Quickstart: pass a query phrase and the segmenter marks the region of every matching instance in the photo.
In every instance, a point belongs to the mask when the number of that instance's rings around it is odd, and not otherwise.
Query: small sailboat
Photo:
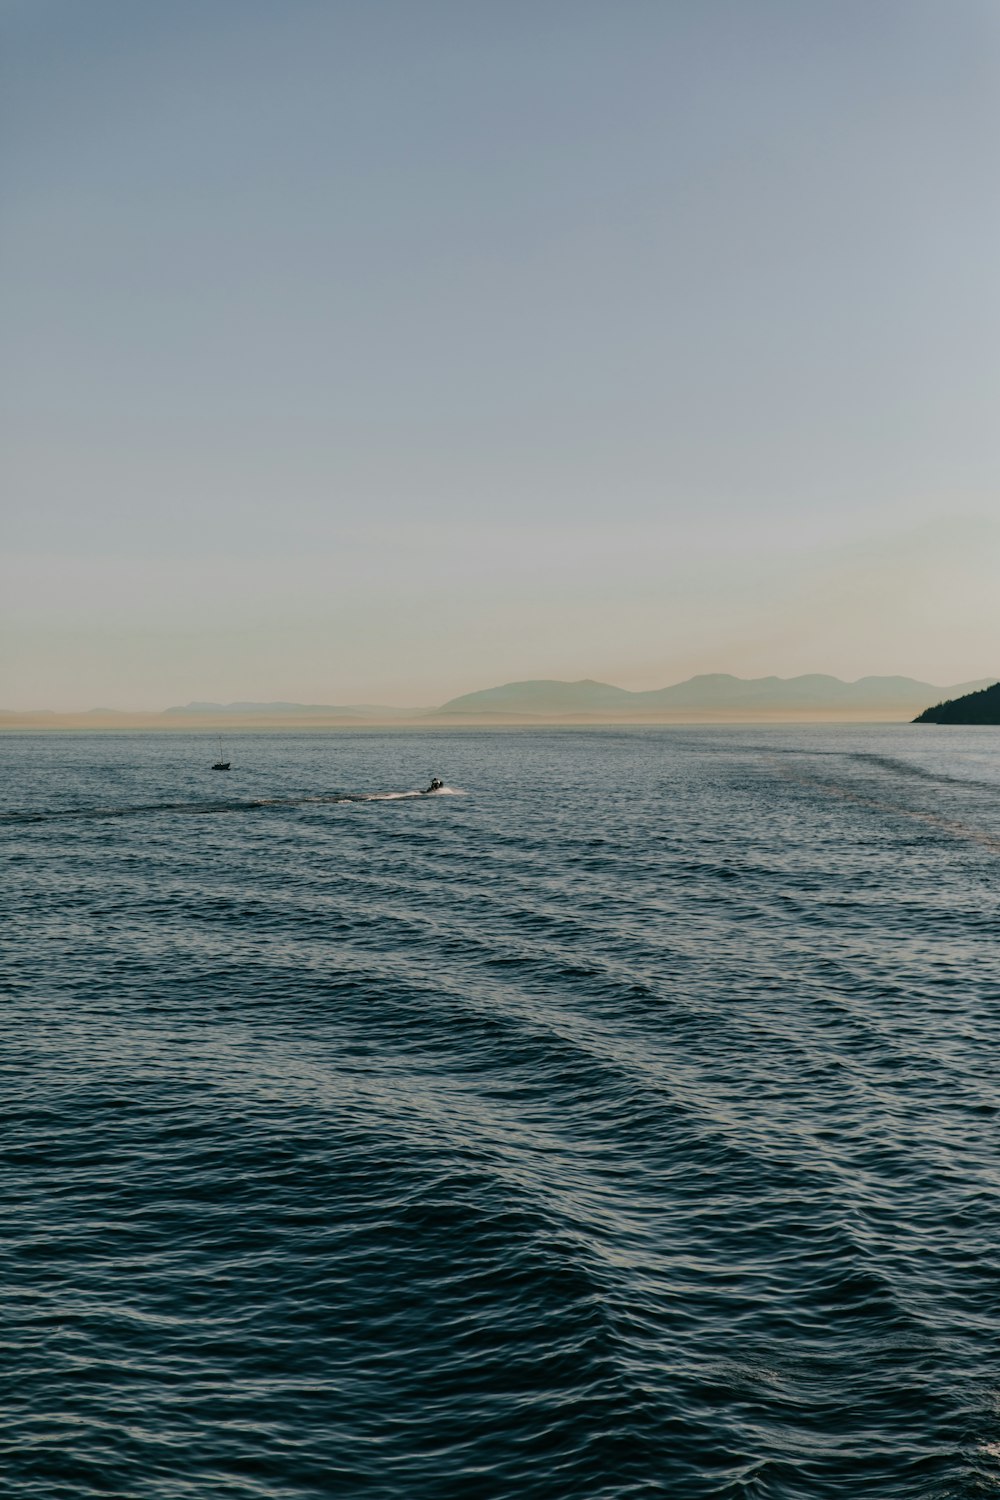
[[[219,752],[218,759],[211,768],[216,771],[230,771],[231,761],[224,759],[221,734],[218,739]]]

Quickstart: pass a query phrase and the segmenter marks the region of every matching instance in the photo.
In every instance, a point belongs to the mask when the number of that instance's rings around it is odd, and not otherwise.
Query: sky
[[[1000,7],[988,0],[215,0],[0,0],[0,415],[3,476],[0,708],[158,708],[195,699],[429,704],[510,679],[588,677],[649,689],[701,672],[905,674],[943,685],[1000,673]]]

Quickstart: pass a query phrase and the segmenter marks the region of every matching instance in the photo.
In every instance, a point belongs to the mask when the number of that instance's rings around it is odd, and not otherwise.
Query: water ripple
[[[930,739],[906,725],[890,730],[250,735],[234,741],[232,778],[219,798],[193,736],[0,737],[8,774],[0,821],[9,874],[2,939],[7,1022],[0,1045],[0,1269],[7,1294],[0,1459],[11,1500],[117,1495],[143,1500],[298,1500],[318,1496],[749,1500],[970,1500],[1000,1492],[1000,1386],[994,1354],[1000,1275],[1000,1179],[995,1148],[1000,990],[996,950],[1000,745],[981,730]],[[466,795],[393,793],[435,760]]]

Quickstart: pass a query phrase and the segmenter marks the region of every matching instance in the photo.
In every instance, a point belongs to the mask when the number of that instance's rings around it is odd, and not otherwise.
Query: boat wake
[[[204,799],[196,801],[164,801],[110,806],[12,810],[0,813],[0,827],[51,822],[114,819],[160,814],[171,814],[201,816],[214,814],[248,812],[260,809],[329,806],[430,799],[442,796],[467,796],[462,789],[443,786],[432,791],[414,790],[361,793],[317,794],[286,797],[263,797],[236,799]]]
[[[445,796],[461,796],[468,795],[464,790],[444,785],[430,788],[397,792],[380,792],[368,794],[360,794],[342,800],[363,801],[392,801]]]

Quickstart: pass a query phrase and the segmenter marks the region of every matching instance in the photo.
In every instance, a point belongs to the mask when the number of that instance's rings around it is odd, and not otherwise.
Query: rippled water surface
[[[644,1496],[862,1500],[1000,1496],[1000,1198],[998,1194],[1000,731],[904,727],[242,735],[228,742],[233,771],[214,774],[208,735],[3,735],[4,908],[1,1487],[12,1500],[113,1496],[139,1500],[296,1500],[317,1496],[558,1500]],[[389,798],[428,782],[443,775],[447,794]]]

